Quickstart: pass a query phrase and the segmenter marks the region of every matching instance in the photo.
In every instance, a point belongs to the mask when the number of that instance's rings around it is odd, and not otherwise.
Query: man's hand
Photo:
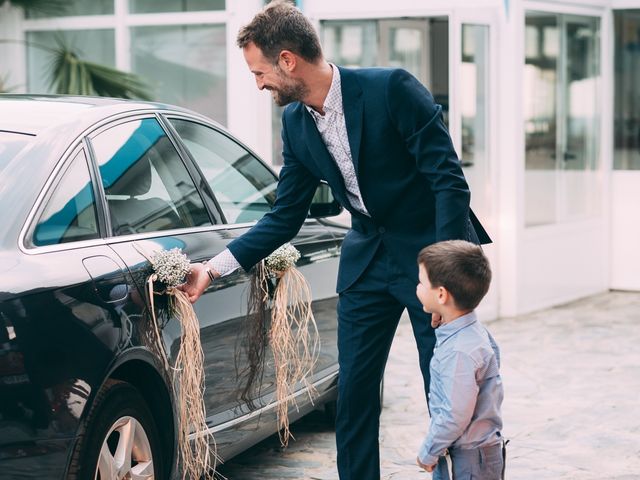
[[[421,462],[419,457],[418,456],[417,461],[418,466],[419,466],[428,472],[433,472],[437,464],[430,465],[426,465]]]
[[[435,329],[439,327],[442,321],[442,318],[440,314],[436,313],[432,313],[431,320],[431,327]]]
[[[205,265],[198,263],[192,263],[190,272],[187,276],[187,282],[179,287],[187,296],[191,303],[195,303],[199,298],[211,282],[207,273]]]

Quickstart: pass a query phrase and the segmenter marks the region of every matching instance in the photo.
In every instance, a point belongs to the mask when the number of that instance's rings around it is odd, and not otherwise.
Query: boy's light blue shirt
[[[419,451],[419,460],[426,465],[433,465],[448,448],[469,449],[500,443],[502,423],[500,410],[503,398],[503,388],[499,370],[500,359],[498,347],[491,335],[477,319],[475,312],[471,312],[455,320],[436,329],[436,344],[430,366],[431,373],[429,403],[431,418],[430,429]]]

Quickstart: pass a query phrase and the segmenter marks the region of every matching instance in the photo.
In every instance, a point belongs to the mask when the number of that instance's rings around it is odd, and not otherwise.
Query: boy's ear
[[[438,287],[438,296],[437,294],[438,302],[441,306],[442,305],[446,304],[449,298],[449,292],[443,286],[439,286],[441,287]]]

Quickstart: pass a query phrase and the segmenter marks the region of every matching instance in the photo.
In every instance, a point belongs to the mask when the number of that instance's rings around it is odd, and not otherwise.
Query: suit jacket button
[[[387,230],[383,227],[379,227],[378,230],[378,231],[380,234],[384,234],[386,231]]]

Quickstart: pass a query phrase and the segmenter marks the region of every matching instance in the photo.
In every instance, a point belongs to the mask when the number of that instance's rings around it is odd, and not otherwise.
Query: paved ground
[[[492,322],[489,327],[502,349],[502,373],[505,387],[504,434],[510,439],[507,478],[515,480],[589,480],[594,479],[623,480],[640,479],[640,293],[612,292],[525,316]],[[385,405],[381,419],[381,457],[383,479],[429,479],[430,475],[418,469],[414,463],[415,454],[428,425],[426,405],[420,383],[415,348],[408,319],[403,319],[395,339],[385,377]],[[277,437],[270,438],[225,465],[220,471],[230,480],[279,479],[336,479],[334,435],[318,411],[295,424],[292,429],[296,438],[285,451],[280,449]]]

